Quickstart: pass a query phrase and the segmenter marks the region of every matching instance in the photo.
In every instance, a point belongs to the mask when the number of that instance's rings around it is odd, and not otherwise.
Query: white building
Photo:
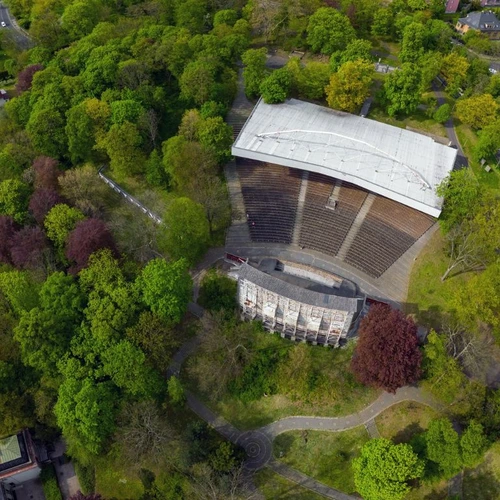
[[[230,271],[229,276],[238,281],[237,298],[243,319],[262,321],[264,328],[274,332],[280,332],[281,336],[293,340],[310,342],[314,344],[337,347],[341,341],[354,333],[356,321],[366,301],[361,297],[351,297],[336,295],[332,287],[332,293],[323,293],[299,286],[263,271],[245,262],[236,266]],[[289,266],[288,276],[299,276],[311,282],[315,272]],[[318,283],[325,284],[325,278],[319,276]]]
[[[15,499],[14,492],[22,483],[33,480],[39,476],[41,469],[36,447],[31,438],[29,431],[25,430],[17,434],[0,440],[0,500],[11,500]]]

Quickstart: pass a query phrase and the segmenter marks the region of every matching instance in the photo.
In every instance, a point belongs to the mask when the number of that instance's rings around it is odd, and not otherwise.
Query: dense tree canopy
[[[333,8],[325,7],[317,10],[314,14],[310,16],[307,28],[307,41],[313,51],[329,55],[336,51],[344,48],[347,44],[355,39],[355,32],[348,18],[337,10]]]
[[[176,323],[180,321],[183,315],[187,310],[187,305],[191,298],[192,282],[187,269],[186,261],[182,259],[169,263],[162,259],[154,259],[143,269],[138,279],[138,285],[141,292],[143,301],[149,306],[154,313],[166,321]]]
[[[341,65],[337,72],[331,75],[329,83],[325,90],[326,92],[328,105],[332,108],[350,112],[354,112],[360,108],[364,101],[369,95],[374,72],[373,64],[369,62],[361,60],[357,60],[353,62],[349,61]]]
[[[366,500],[402,500],[410,490],[409,481],[421,477],[424,469],[423,463],[413,451],[409,444],[401,444],[395,445],[387,439],[381,438],[368,441],[361,449],[361,456],[353,460],[354,477],[357,490]]]
[[[384,83],[384,93],[388,103],[387,110],[388,114],[392,116],[400,114],[408,114],[416,110],[420,101],[422,81],[422,74],[420,69],[417,65],[410,63],[406,63],[399,69],[388,75]]]
[[[209,239],[209,225],[202,206],[188,198],[176,198],[169,206],[163,220],[164,224],[163,233],[163,237],[166,249],[171,257],[175,259],[185,258],[187,262],[192,263],[196,262],[203,254],[207,247]]]

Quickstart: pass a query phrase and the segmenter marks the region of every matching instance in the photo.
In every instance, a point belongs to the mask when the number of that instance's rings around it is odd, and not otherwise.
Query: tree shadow
[[[408,442],[416,435],[422,433],[423,431],[422,427],[418,423],[414,422],[403,429],[396,434],[392,439],[395,444],[398,444]]]
[[[291,447],[295,440],[295,438],[289,433],[285,433],[278,436],[275,440],[273,446],[274,450],[274,454],[277,459],[281,458],[289,452]]]
[[[475,470],[465,470],[462,489],[463,493],[466,493],[468,498],[473,498],[476,500],[489,500],[495,498],[500,498],[500,481],[495,476],[492,470],[494,466],[491,462],[491,457],[487,457],[485,461],[479,465]]]

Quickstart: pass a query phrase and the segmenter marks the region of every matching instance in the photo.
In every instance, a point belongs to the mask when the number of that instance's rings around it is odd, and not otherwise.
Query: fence
[[[122,196],[130,203],[138,207],[141,211],[158,224],[162,224],[163,222],[161,218],[145,206],[139,201],[135,198],[122,189],[119,185],[104,175],[102,172],[106,167],[104,166],[99,169],[98,174],[101,179],[116,192]]]

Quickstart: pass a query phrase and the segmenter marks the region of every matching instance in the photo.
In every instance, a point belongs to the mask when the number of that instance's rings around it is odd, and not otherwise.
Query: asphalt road
[[[33,42],[24,30],[20,28],[16,21],[12,16],[9,11],[9,10],[4,4],[0,2],[0,23],[3,22],[7,25],[4,27],[0,27],[1,30],[8,30],[10,35],[16,44],[20,49],[28,49],[33,46]]]
[[[450,118],[444,125],[447,135],[452,145],[456,148],[458,153],[456,159],[454,168],[457,169],[463,168],[468,166],[468,160],[461,146],[455,131],[452,118]],[[439,106],[446,103],[445,95],[443,91],[439,85],[434,81],[432,85],[433,90]]]

